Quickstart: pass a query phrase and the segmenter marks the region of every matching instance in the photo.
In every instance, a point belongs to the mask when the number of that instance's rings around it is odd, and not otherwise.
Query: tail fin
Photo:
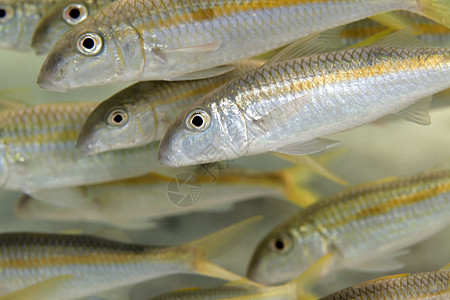
[[[194,267],[197,272],[204,275],[220,278],[227,280],[238,280],[243,277],[226,270],[219,266],[208,261],[221,255],[235,245],[237,241],[248,233],[258,223],[263,219],[259,216],[245,220],[222,230],[190,243],[184,246],[191,250],[194,255]]]
[[[450,29],[450,0],[417,0],[417,12],[431,19],[436,22],[441,24]]]
[[[312,190],[302,186],[300,184],[305,173],[305,168],[302,166],[294,166],[277,172],[284,182],[284,193],[288,200],[301,207],[305,207],[310,205],[316,202],[319,197],[319,195]]]

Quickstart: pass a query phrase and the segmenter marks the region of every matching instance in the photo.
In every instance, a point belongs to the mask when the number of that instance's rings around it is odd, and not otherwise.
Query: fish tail
[[[211,259],[218,257],[229,250],[232,247],[237,244],[237,241],[248,233],[256,224],[262,220],[262,217],[258,216],[240,222],[217,232],[200,239],[192,242],[186,245],[193,253],[194,267],[197,272],[201,274],[233,281],[241,279],[243,277],[226,270],[221,267],[210,262]]]
[[[423,15],[428,18],[449,28],[450,28],[450,0],[417,0],[416,5],[416,9],[419,14]]]
[[[296,166],[294,167],[288,168],[280,171],[279,174],[283,180],[284,184],[284,193],[287,199],[293,203],[301,207],[305,207],[310,205],[316,202],[319,196],[313,191],[300,185],[304,176],[305,170],[304,166]]]

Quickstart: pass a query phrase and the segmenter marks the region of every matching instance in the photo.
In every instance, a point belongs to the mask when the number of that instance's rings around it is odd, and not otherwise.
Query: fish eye
[[[128,116],[127,112],[121,109],[115,109],[109,113],[107,121],[109,125],[116,126],[122,126],[126,124],[128,120]]]
[[[78,50],[83,54],[88,55],[95,55],[99,53],[101,51],[102,47],[102,39],[98,34],[94,33],[86,33],[82,35],[81,35],[78,40],[77,45]]]
[[[187,127],[194,130],[199,131],[204,131],[209,127],[211,119],[208,113],[202,110],[197,109],[189,114],[186,123]]]
[[[84,5],[80,4],[74,3],[65,7],[63,11],[62,17],[67,23],[71,25],[75,25],[81,22],[87,18],[88,14],[87,8]]]
[[[10,20],[11,20],[14,14],[14,12],[10,7],[6,6],[0,6],[0,25],[1,23],[5,23]]]
[[[290,236],[289,236],[285,234],[281,234],[281,235],[276,236],[270,240],[270,248],[274,251],[278,253],[283,253],[290,249],[292,242]]]

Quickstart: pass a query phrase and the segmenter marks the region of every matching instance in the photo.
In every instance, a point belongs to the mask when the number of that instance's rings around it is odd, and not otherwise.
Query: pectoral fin
[[[317,138],[310,141],[304,142],[295,143],[272,150],[272,151],[277,152],[294,155],[303,155],[316,153],[337,145],[340,142],[321,138]]]
[[[431,120],[429,114],[429,108],[432,100],[432,96],[429,96],[402,110],[396,113],[400,117],[408,121],[416,123],[422,125],[431,125]]]

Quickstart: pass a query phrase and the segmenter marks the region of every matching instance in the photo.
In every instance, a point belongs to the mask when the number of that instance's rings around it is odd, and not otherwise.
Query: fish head
[[[307,225],[299,230],[292,227],[288,227],[286,222],[268,234],[258,245],[252,257],[250,264],[248,268],[247,277],[253,281],[268,285],[280,284],[291,280],[297,277],[303,273],[325,254],[323,247],[322,240]]]
[[[207,94],[205,98],[184,111],[174,120],[165,133],[161,141],[158,153],[158,158],[160,162],[166,165],[176,167],[200,164],[232,159],[242,156],[246,153],[248,144],[245,122],[245,118],[233,105],[226,108],[222,105],[213,101],[208,101],[209,98]]]
[[[84,1],[76,0],[68,0],[66,1],[60,1],[49,9],[37,25],[33,35],[31,44],[38,55],[43,55],[48,52],[51,47],[57,39],[59,37],[66,31],[85,20],[91,12],[89,10],[89,6]]]
[[[98,20],[98,16],[94,15],[64,33],[55,43],[50,50],[41,68],[37,82],[42,88],[61,91],[76,88],[137,80],[141,77],[144,63],[144,53],[141,47],[135,47],[141,43],[139,34],[131,27],[123,23],[102,22]]]
[[[149,143],[156,139],[157,129],[154,111],[149,102],[145,99],[132,92],[135,90],[134,86],[115,95],[101,103],[89,116],[85,122],[79,134],[76,147],[83,152],[89,154],[94,154],[109,151],[141,146]]]
[[[21,51],[27,51],[31,49],[30,43],[30,39],[33,31],[40,18],[39,9],[36,4],[31,4],[23,5],[22,1],[0,0],[0,47],[2,48]]]

